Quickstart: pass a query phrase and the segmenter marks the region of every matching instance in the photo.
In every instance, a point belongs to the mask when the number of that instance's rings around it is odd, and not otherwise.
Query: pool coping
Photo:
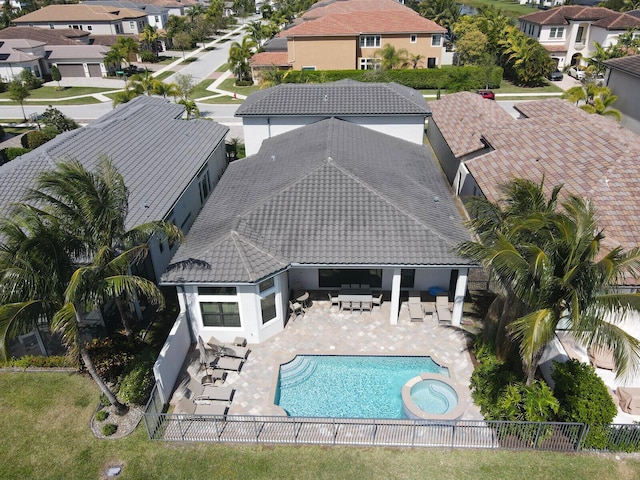
[[[285,416],[289,416],[285,410],[275,403],[279,376],[280,372],[280,367],[293,361],[298,356],[347,356],[354,357],[358,356],[363,357],[429,357],[441,368],[446,368],[449,373],[449,377],[435,373],[437,379],[444,378],[451,380],[455,380],[455,375],[452,369],[441,362],[432,354],[421,355],[411,354],[396,354],[396,355],[385,353],[357,354],[352,355],[341,353],[297,352],[285,361],[281,362],[274,371],[271,384],[270,391],[271,406],[277,411],[279,415]],[[461,395],[455,383],[452,387],[456,392],[460,404]],[[465,412],[463,410],[460,415]],[[466,409],[466,402],[464,404]],[[403,402],[404,404],[404,395]]]
[[[402,399],[404,408],[417,419],[430,420],[457,420],[462,416],[466,409],[466,401],[464,397],[461,393],[458,385],[449,378],[439,374],[429,373],[423,373],[409,380],[402,388]],[[412,387],[425,380],[436,380],[441,382],[452,388],[456,394],[458,402],[455,408],[448,412],[441,414],[426,412],[416,405],[411,396]]]

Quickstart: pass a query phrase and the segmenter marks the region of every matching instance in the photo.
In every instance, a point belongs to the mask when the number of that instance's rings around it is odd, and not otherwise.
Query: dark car
[[[483,98],[493,100],[495,100],[495,93],[490,90],[478,90],[478,94],[480,94]]]
[[[559,70],[555,70],[555,71],[548,74],[548,79],[552,81],[561,81],[563,78],[563,73]]]

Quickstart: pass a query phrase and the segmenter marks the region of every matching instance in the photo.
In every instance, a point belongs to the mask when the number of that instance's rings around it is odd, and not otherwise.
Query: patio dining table
[[[340,310],[348,307],[351,312],[355,309],[362,311],[366,309],[371,310],[372,308],[373,297],[371,289],[340,289],[338,295],[338,299],[340,303]]]

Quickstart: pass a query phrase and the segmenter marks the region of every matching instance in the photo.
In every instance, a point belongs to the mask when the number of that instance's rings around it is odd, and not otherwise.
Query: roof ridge
[[[414,215],[404,209],[380,192],[358,177],[345,168],[333,162],[328,163],[333,166],[368,190],[392,207],[421,226],[426,230],[432,233],[442,240],[446,243],[452,243],[438,231],[436,231],[424,222],[423,222]]]
[[[230,230],[229,236],[234,245],[243,264],[246,271],[250,278],[253,278],[253,273],[250,268],[249,262],[246,258],[245,253],[238,243],[239,239],[239,233],[235,230]]]
[[[278,263],[284,266],[290,265],[290,262],[285,262],[272,253],[266,250],[249,239],[242,235],[237,232],[234,232],[237,237],[238,242],[241,242],[247,244],[261,253],[266,255],[271,258]]]

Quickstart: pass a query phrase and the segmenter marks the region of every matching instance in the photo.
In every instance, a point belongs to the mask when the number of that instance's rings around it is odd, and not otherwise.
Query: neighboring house
[[[603,62],[608,70],[606,78],[606,84],[618,98],[613,106],[623,114],[622,125],[640,135],[640,95],[637,93],[640,92],[640,55],[634,55],[610,60]]]
[[[224,140],[228,128],[215,122],[203,120],[182,120],[184,107],[159,98],[141,96],[119,107],[83,128],[64,133],[36,149],[0,167],[0,214],[8,214],[12,202],[19,201],[28,188],[32,188],[39,172],[53,167],[58,160],[76,159],[89,169],[94,169],[102,157],[109,157],[122,174],[129,191],[129,210],[126,224],[127,228],[149,221],[166,220],[175,224],[186,234],[227,166]],[[177,247],[155,241],[151,243],[150,255],[143,268],[145,276],[154,279],[159,278]]]
[[[519,0],[519,4],[526,5],[531,7],[544,8],[549,8],[554,7],[561,6],[565,4],[565,0]]]
[[[105,0],[85,0],[81,3],[89,5],[101,5],[111,7],[116,7],[143,10],[147,16],[147,21],[149,25],[158,29],[164,29],[168,20],[169,12],[168,8],[159,6],[151,3],[144,3],[129,1]]]
[[[519,29],[529,36],[538,40],[548,51],[561,69],[567,66],[579,64],[582,57],[589,58],[595,52],[594,41],[606,48],[617,43],[617,37],[629,29],[640,28],[640,18],[625,13],[617,12],[601,7],[573,6],[563,6],[541,11],[519,17]]]
[[[318,84],[284,84],[252,93],[238,109],[235,115],[242,118],[246,152],[248,156],[257,153],[263,141],[278,135],[333,116],[419,145],[423,144],[425,120],[430,114],[429,106],[420,93],[413,89],[394,83],[365,83],[349,80],[343,80],[337,82]]]
[[[433,113],[427,130],[429,139],[435,138],[438,144],[431,143],[450,180],[452,170],[454,191],[460,196],[483,195],[493,202],[501,197],[499,186],[513,178],[520,177],[539,182],[544,178],[547,189],[563,183],[565,191],[593,200],[598,213],[599,226],[604,229],[606,249],[621,246],[626,249],[640,247],[640,226],[636,198],[637,185],[640,181],[640,137],[607,117],[588,113],[564,100],[552,99],[520,103],[515,106],[520,115],[519,120],[503,113],[499,107],[487,107],[492,103],[472,93],[457,93],[429,103]],[[637,280],[628,279],[630,288],[636,289]]]
[[[135,34],[140,34],[148,23],[146,13],[138,9],[114,7],[99,5],[77,4],[69,4],[65,5],[50,5],[12,20],[17,25],[53,29],[69,29],[83,30],[98,35]]]
[[[80,30],[68,29],[55,29],[55,30],[30,27],[8,27],[0,30],[0,39],[17,39],[32,40],[45,43],[48,45],[74,45],[83,44],[88,45],[91,43],[90,38],[90,32]]]
[[[476,267],[474,263],[453,253],[455,246],[469,238],[459,208],[427,147],[382,134],[346,121],[329,118],[265,140],[258,154],[231,163],[161,280],[161,286],[177,286],[183,318],[188,320],[193,341],[198,334],[206,339],[213,335],[225,342],[244,335],[250,343],[260,343],[282,331],[289,318],[290,292],[300,290],[335,292],[344,284],[365,284],[391,294],[390,323],[397,324],[401,290],[443,288],[454,302],[453,324],[460,324],[469,268]]]
[[[444,49],[443,35],[447,30],[434,22],[424,18],[414,11],[393,0],[347,0],[318,4],[303,15],[301,21],[297,21],[277,35],[287,39],[287,63],[293,70],[325,70],[370,69],[379,68],[379,62],[374,53],[387,44],[391,44],[397,49],[404,49],[411,55],[421,55],[421,67],[435,68],[441,66]],[[253,66],[268,64],[268,60],[259,58]],[[276,60],[281,63],[280,57]]]
[[[32,40],[18,39],[6,39],[0,41],[0,77],[4,82],[8,82],[19,76],[23,70],[31,71],[37,78],[42,78],[43,74],[47,72],[47,66],[44,61],[45,55],[45,43]]]
[[[47,59],[49,70],[54,64],[58,68],[63,78],[74,77],[90,77],[99,78],[107,76],[107,71],[103,61],[105,56],[109,50],[107,47],[100,45],[52,45],[46,47],[47,53]]]

